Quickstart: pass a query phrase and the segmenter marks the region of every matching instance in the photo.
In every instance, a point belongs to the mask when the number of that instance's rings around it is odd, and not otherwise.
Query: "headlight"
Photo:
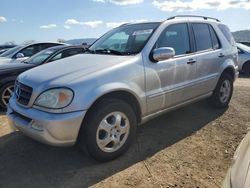
[[[42,107],[53,109],[58,109],[63,108],[69,105],[71,102],[73,98],[73,91],[69,89],[65,88],[59,88],[55,89],[51,89],[44,92],[36,99],[35,104],[36,105]]]

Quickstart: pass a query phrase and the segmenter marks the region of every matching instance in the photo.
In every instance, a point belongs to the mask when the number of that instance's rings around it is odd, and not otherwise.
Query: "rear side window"
[[[231,33],[229,28],[225,25],[220,24],[219,26],[218,24],[219,29],[221,30],[223,34],[230,44],[235,46],[235,42],[232,34]]]
[[[219,49],[220,47],[220,43],[218,37],[213,28],[210,24],[209,27],[212,43],[213,47],[213,49]]]
[[[192,24],[195,40],[196,46],[196,50],[198,51],[202,51],[206,50],[213,49],[213,46],[211,38],[210,33],[209,25],[208,24],[198,23],[194,23]]]

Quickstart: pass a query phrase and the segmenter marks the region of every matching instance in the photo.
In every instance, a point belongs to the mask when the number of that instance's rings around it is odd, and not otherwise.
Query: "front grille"
[[[15,95],[17,99],[17,102],[21,104],[26,106],[26,104],[27,106],[29,102],[32,94],[33,89],[30,87],[17,81],[16,80],[15,89]]]

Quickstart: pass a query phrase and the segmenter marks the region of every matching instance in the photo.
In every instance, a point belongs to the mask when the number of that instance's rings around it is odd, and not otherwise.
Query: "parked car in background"
[[[1,49],[0,51],[0,55],[8,50],[9,49]]]
[[[239,56],[239,71],[245,74],[250,75],[250,47],[247,46],[243,44],[239,43],[237,43],[237,45]]]
[[[228,171],[224,181],[223,184],[222,188],[249,188],[250,186],[250,168],[249,170],[250,162],[250,132],[249,132],[242,141],[239,145],[234,155],[232,163],[230,168]]]
[[[23,62],[17,63],[9,63],[0,65],[0,106],[5,109],[7,105],[10,97],[12,95],[14,88],[14,84],[17,76],[21,73],[27,70],[43,64],[49,63],[57,60],[72,56],[78,54],[84,53],[85,49],[85,48],[81,46],[76,46],[61,45],[53,47],[44,50],[36,54]],[[44,72],[46,78],[46,71],[45,73]]]
[[[0,55],[9,49],[14,47],[17,45],[0,45]]]
[[[5,49],[9,49],[15,47],[17,45],[10,45],[6,44],[8,45],[0,45],[0,50]]]
[[[7,113],[10,125],[21,131],[28,136],[45,143],[56,146],[68,146],[77,143],[82,150],[87,150],[91,156],[100,161],[106,161],[114,159],[124,153],[136,135],[137,126],[161,114],[199,100],[208,99],[210,104],[217,108],[224,108],[228,106],[233,92],[233,83],[238,75],[238,51],[232,35],[228,27],[216,19],[196,16],[187,16],[183,17],[177,16],[162,22],[152,22],[129,24],[125,24],[110,31],[95,42],[84,54],[57,61],[57,62],[38,67],[21,74],[17,79],[15,86],[15,91],[9,102]]]
[[[250,41],[242,41],[240,42],[239,43],[246,45],[250,47]]]
[[[62,43],[46,42],[42,42],[38,43],[34,43],[27,45],[20,45],[10,49],[0,55],[0,64],[5,63],[16,63],[21,62],[39,52],[47,48],[55,46],[62,45]]]

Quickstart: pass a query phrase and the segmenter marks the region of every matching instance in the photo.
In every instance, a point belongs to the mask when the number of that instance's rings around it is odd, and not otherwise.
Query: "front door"
[[[166,47],[170,47],[174,48],[175,52],[175,56],[173,58],[155,63],[148,58],[145,63],[146,83],[146,90],[147,100],[148,114],[150,114],[176,105],[194,97],[196,94],[192,87],[193,82],[196,76],[196,57],[192,53],[192,49],[191,45],[190,40],[189,28],[187,23],[180,23],[167,26],[165,30],[162,32],[155,45],[154,48]]]

